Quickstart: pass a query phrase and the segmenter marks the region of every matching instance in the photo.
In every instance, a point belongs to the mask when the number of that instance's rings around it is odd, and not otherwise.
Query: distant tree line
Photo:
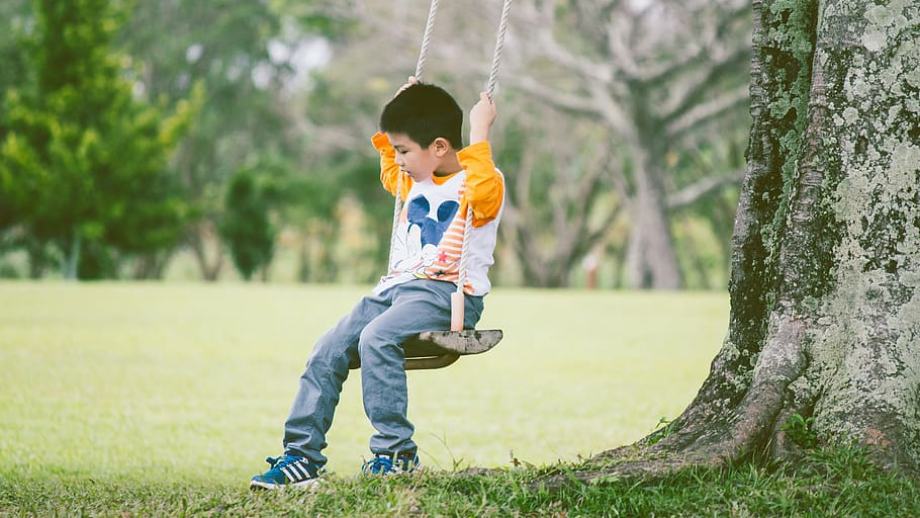
[[[376,158],[367,141],[383,102],[413,69],[427,6],[425,0],[384,2],[179,0],[161,2],[10,0],[0,6],[4,26],[0,36],[0,206],[0,262],[12,252],[25,257],[29,277],[162,279],[177,253],[192,257],[202,280],[222,278],[229,258],[242,278],[268,279],[280,251],[296,255],[296,279],[305,282],[374,281],[386,259],[392,204],[378,183]],[[500,80],[496,154],[509,186],[496,281],[550,287],[584,282],[585,268],[600,268],[606,285],[642,288],[723,287],[747,127],[748,5],[738,2],[650,2],[640,8],[624,2],[529,2],[516,2]],[[446,85],[468,110],[487,72],[498,8],[486,2],[478,11],[466,5],[442,5],[426,79]],[[363,240],[356,244],[347,236],[356,231]]]

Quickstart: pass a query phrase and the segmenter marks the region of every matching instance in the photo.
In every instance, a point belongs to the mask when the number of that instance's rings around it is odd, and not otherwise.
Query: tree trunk
[[[823,444],[859,443],[869,448],[879,465],[915,471],[920,467],[920,276],[920,116],[920,29],[920,5],[902,0],[883,5],[849,0],[815,2],[754,1],[754,54],[752,60],[752,117],[747,169],[734,227],[730,282],[731,312],[728,336],[696,398],[672,424],[635,444],[601,454],[603,460],[617,459],[604,473],[659,473],[694,465],[717,465],[750,458],[793,459],[804,444],[787,431],[795,424]]]
[[[675,290],[681,287],[681,277],[666,210],[663,190],[660,184],[660,175],[653,172],[654,165],[648,151],[633,145],[633,155],[636,161],[635,173],[636,191],[631,207],[632,225],[627,254],[627,284],[629,288],[638,289]]]
[[[334,222],[323,222],[317,226],[316,238],[318,241],[318,261],[314,270],[314,277],[312,281],[322,283],[331,283],[336,282],[338,275],[338,263],[335,256],[334,249],[335,238],[339,235],[339,229],[338,224]]]
[[[45,243],[30,235],[27,235],[22,238],[28,256],[29,274],[29,279],[39,279],[43,277],[47,268],[54,263],[51,258]]]
[[[223,266],[224,258],[220,245],[219,238],[213,229],[214,225],[208,221],[204,221],[194,227],[189,235],[189,243],[194,253],[203,279],[209,282],[217,281]],[[207,251],[207,242],[217,240],[217,250],[215,254],[214,260],[209,262]]]
[[[506,200],[501,228],[503,237],[509,242],[519,264],[525,285],[533,287],[560,288],[569,286],[571,272],[590,249],[602,241],[620,213],[620,205],[599,209],[605,178],[611,167],[610,150],[606,145],[599,145],[587,152],[585,157],[571,157],[570,161],[578,158],[577,164],[566,163],[562,156],[548,157],[538,146],[522,145],[520,161],[514,168],[516,174],[507,177]],[[538,194],[531,188],[534,172],[540,160],[555,160],[556,172],[551,179],[537,180],[550,182],[545,192]],[[600,214],[600,225],[590,220]]]
[[[65,280],[77,280],[79,268],[82,242],[82,237],[78,230],[73,230],[72,237],[70,243],[69,251],[65,260],[63,276]]]
[[[303,283],[309,283],[311,271],[310,264],[310,260],[309,237],[302,233],[300,237],[301,240],[298,257],[298,268],[297,272],[298,278],[298,282]]]
[[[135,261],[132,276],[135,280],[162,280],[165,269],[173,253],[173,250],[165,250],[167,251],[151,252],[138,256]]]

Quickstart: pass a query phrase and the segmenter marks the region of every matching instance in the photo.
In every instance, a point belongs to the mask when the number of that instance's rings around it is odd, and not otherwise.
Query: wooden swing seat
[[[504,333],[500,330],[464,330],[459,332],[445,331],[427,331],[408,339],[403,345],[406,359],[405,370],[416,370],[441,368],[453,364],[460,356],[484,353],[493,348],[501,341]],[[356,369],[360,367],[360,359],[356,358],[350,365],[350,369]]]

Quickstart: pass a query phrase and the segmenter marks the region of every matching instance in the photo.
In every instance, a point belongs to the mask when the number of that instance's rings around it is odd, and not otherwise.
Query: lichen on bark
[[[633,460],[617,469],[623,473],[667,471],[691,465],[717,465],[761,456],[784,457],[795,453],[784,436],[784,423],[798,413],[808,418],[825,443],[857,441],[872,448],[881,463],[916,470],[920,465],[920,242],[920,100],[920,5],[906,0],[875,3],[852,0],[754,0],[755,27],[751,93],[752,125],[747,174],[743,183],[732,246],[730,330],[696,398],[673,424],[633,445],[603,454],[606,460],[645,455],[646,463]]]
[[[812,359],[807,377],[814,382],[822,395],[814,407],[816,430],[829,441],[856,440],[885,450],[886,462],[920,467],[920,321],[916,279],[920,276],[920,148],[917,144],[918,109],[915,101],[920,93],[916,72],[920,67],[918,43],[920,8],[913,2],[896,0],[884,5],[866,6],[858,2],[833,2],[823,14],[828,28],[838,34],[848,33],[855,37],[841,39],[838,45],[818,49],[817,59],[828,65],[829,77],[837,82],[827,85],[834,115],[832,131],[827,132],[828,152],[836,151],[840,179],[826,196],[841,240],[834,250],[833,291],[823,299],[809,354]]]

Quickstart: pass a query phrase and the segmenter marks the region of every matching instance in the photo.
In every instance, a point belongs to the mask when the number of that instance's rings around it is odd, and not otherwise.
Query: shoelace
[[[391,459],[387,457],[380,456],[374,458],[371,462],[369,468],[371,472],[389,472],[393,470],[393,464]]]
[[[393,471],[393,462],[388,456],[375,456],[375,458],[365,464],[365,472],[374,473],[372,474],[387,473]]]
[[[396,455],[392,457],[385,455],[379,455],[370,461],[366,461],[363,467],[363,472],[376,474],[383,473],[409,472],[413,470],[418,465],[418,460],[416,456],[409,457]]]
[[[283,455],[278,457],[266,457],[266,462],[270,464],[270,468],[274,469],[275,468],[280,469],[299,460],[297,457],[287,455]]]
[[[314,477],[323,475],[327,472],[324,467],[317,467],[311,463],[308,463],[306,460],[299,457],[287,455],[283,455],[278,457],[266,457],[266,462],[269,463],[271,469],[280,469],[299,461],[304,461],[305,467],[310,475]]]

